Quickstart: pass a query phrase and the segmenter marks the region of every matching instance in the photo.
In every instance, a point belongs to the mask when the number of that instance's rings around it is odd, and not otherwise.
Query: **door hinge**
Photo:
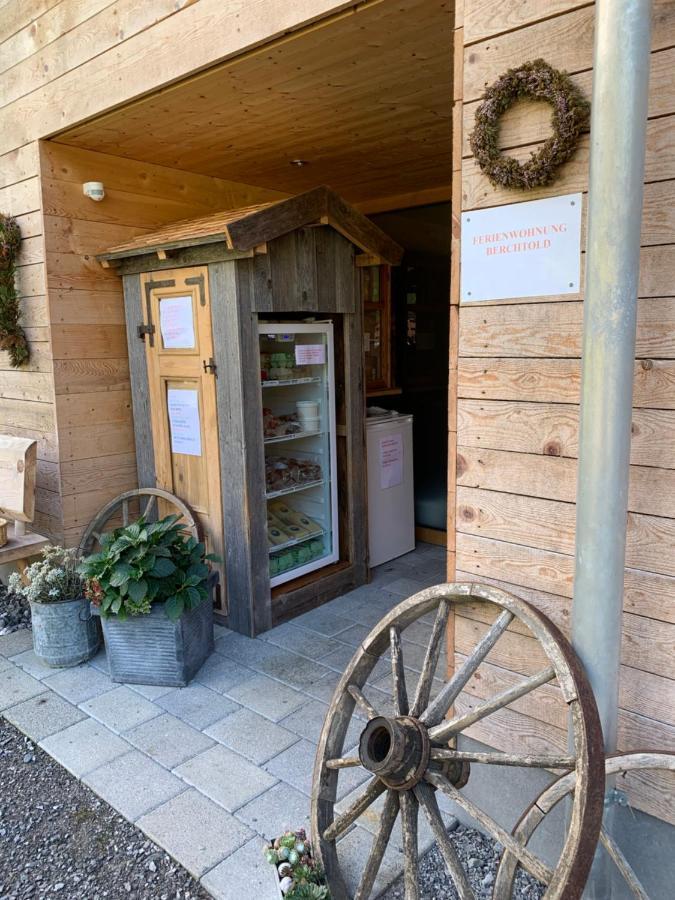
[[[148,335],[151,337],[151,346],[153,342],[152,337],[155,332],[155,326],[152,324],[146,324],[137,326],[137,332],[138,336],[141,340],[145,340],[145,336]]]
[[[217,376],[217,366],[214,360],[211,356],[208,361],[203,360],[203,369],[205,373],[209,372],[215,376]]]

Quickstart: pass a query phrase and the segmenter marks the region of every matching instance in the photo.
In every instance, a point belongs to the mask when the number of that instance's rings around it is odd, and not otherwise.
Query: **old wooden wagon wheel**
[[[444,827],[435,792],[441,791],[473,817],[537,879],[547,885],[546,898],[579,898],[592,860],[601,825],[604,787],[604,763],[601,730],[592,692],[576,655],[557,627],[531,605],[503,591],[484,585],[457,583],[428,588],[402,602],[381,620],[359,647],[338,684],[321,733],[314,770],[312,820],[314,847],[322,862],[334,900],[366,900],[370,896],[397,817],[401,813],[406,900],[418,898],[418,814],[420,806],[426,816],[461,900],[475,898],[470,883]],[[507,780],[510,765],[573,770],[580,789],[575,791],[563,849],[554,870],[520,844],[460,790],[470,777],[479,778],[481,765],[499,766]],[[557,750],[535,756],[460,752],[449,746],[465,729],[546,683],[556,681],[569,710],[574,750],[566,755]],[[444,720],[452,704],[512,621],[518,620],[538,641],[549,663],[538,673],[460,715]],[[451,608],[479,600],[491,604],[497,617],[463,663],[432,698],[433,677]],[[385,797],[378,830],[362,872],[342,871],[339,840],[383,793]],[[408,626],[436,609],[434,622],[414,696],[406,688],[401,634]],[[365,682],[384,653],[391,656],[394,715],[381,715],[366,696]],[[335,809],[339,773],[348,767],[362,766],[371,776],[353,803],[338,815]],[[346,732],[357,707],[367,719],[356,754],[343,757]],[[469,763],[479,764],[478,771],[470,770]]]
[[[131,509],[137,505],[138,509],[133,515],[141,515],[147,518],[156,516],[161,503],[161,514],[175,513],[180,516],[185,526],[185,530],[190,532],[195,539],[199,539],[197,526],[189,509],[179,498],[165,490],[157,488],[141,488],[122,493],[104,506],[95,516],[85,530],[79,544],[78,550],[79,556],[91,553],[103,534],[120,525],[129,525]]]
[[[576,791],[576,772],[570,772],[556,780],[543,791],[525,812],[513,830],[513,836],[520,846],[525,846],[545,817],[562,799]],[[605,763],[606,775],[624,775],[628,772],[652,770],[658,769],[675,772],[675,753],[644,751],[624,754],[619,753],[608,756]],[[649,900],[649,896],[622,852],[603,827],[600,833],[600,841],[613,861],[633,895],[640,900]],[[510,896],[513,883],[519,863],[518,859],[507,849],[500,860],[494,891],[494,897]]]

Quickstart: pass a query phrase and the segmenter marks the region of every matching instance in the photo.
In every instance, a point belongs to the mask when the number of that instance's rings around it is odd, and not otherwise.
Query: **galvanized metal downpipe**
[[[580,425],[576,518],[575,571],[572,618],[572,640],[590,678],[600,715],[607,753],[616,749],[628,486],[636,322],[650,51],[651,0],[596,0],[585,299],[584,304]],[[607,869],[596,861],[584,896],[606,900],[610,896]],[[611,826],[611,807],[608,803],[605,824]]]

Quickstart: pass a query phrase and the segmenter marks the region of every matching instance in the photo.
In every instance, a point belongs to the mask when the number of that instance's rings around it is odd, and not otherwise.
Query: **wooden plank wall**
[[[537,604],[568,633],[572,592],[582,301],[568,296],[465,306],[459,309],[456,391],[456,558],[449,553],[449,576],[499,585]],[[675,89],[671,75],[675,61],[675,3],[655,0],[640,285],[620,701],[619,746],[626,750],[648,747],[672,749],[675,743],[675,214]],[[553,186],[524,194],[492,188],[469,154],[468,137],[482,90],[508,68],[539,56],[571,73],[575,82],[590,96],[594,4],[570,0],[538,4],[507,0],[463,0],[456,23],[460,91],[456,86],[453,212],[588,189],[589,135]],[[474,726],[474,737],[501,749],[541,747],[548,739],[565,749],[565,720],[552,702],[556,689],[548,687],[508,709],[491,725]],[[498,645],[483,678],[472,682],[458,704],[460,708],[540,666],[541,658],[533,639],[513,628]],[[523,102],[505,117],[501,140],[508,152],[522,159],[547,135],[547,111]],[[647,775],[631,782],[630,799],[636,806],[674,822],[675,780]],[[476,605],[455,622],[456,661],[460,661],[487,626],[487,612]],[[458,263],[454,260],[453,311],[457,309]]]
[[[96,253],[137,234],[168,222],[282,196],[271,191],[110,156],[46,141],[41,147],[42,186],[56,418],[61,476],[61,501],[65,542],[76,543],[82,530],[101,505],[116,494],[137,485],[126,334],[121,277],[112,269],[103,269],[94,258]],[[106,198],[98,204],[83,195],[82,183],[91,180],[104,182]]]

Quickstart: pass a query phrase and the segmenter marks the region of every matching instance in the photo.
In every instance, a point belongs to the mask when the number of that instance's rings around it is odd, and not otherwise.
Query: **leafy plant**
[[[18,367],[28,361],[30,354],[29,346],[24,332],[19,323],[20,317],[20,307],[15,284],[16,261],[21,241],[21,233],[18,225],[12,217],[0,213],[0,349],[9,351],[10,363],[13,367]]]
[[[286,900],[331,900],[330,891],[325,882],[325,875],[321,866],[312,856],[310,843],[304,828],[296,831],[286,831],[264,850],[268,862],[277,866],[280,879],[280,886]]]
[[[207,599],[206,581],[210,571],[205,560],[218,561],[218,557],[212,554],[205,555],[204,544],[185,534],[178,515],[170,515],[157,522],[149,523],[142,517],[131,524],[101,536],[101,551],[82,560],[80,571],[86,579],[87,597],[99,608],[102,616],[115,615],[124,620],[128,615],[140,615],[149,613],[153,602],[165,602],[166,616],[175,621],[187,610],[193,609]]]
[[[78,569],[78,559],[75,549],[67,549],[57,546],[50,546],[43,550],[40,559],[26,568],[23,579],[18,572],[14,572],[9,576],[8,585],[10,591],[31,602],[40,603],[51,603],[82,598],[85,594],[85,583]]]

